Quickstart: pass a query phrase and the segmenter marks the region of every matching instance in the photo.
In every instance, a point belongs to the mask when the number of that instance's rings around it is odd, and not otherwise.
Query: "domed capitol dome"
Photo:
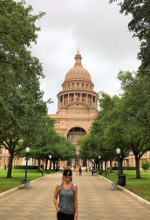
[[[81,63],[81,60],[82,58],[78,51],[75,57],[75,63],[74,67],[70,69],[67,73],[65,77],[65,81],[76,80],[78,79],[83,80],[81,79],[91,81],[91,77],[88,71],[84,68],[83,67]]]
[[[65,79],[62,85],[62,91],[58,93],[58,111],[59,113],[61,109],[65,109],[67,110],[72,109],[83,108],[84,104],[84,108],[88,109],[93,110],[97,109],[97,97],[98,97],[97,93],[93,91],[94,85],[91,80],[91,77],[88,71],[82,66],[81,61],[82,58],[79,52],[80,51],[78,51],[75,57],[75,63],[74,67],[69,70],[66,74]]]

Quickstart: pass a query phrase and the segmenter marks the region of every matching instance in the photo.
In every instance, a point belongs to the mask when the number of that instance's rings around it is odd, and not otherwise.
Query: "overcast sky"
[[[32,5],[34,14],[37,14],[39,11],[46,12],[46,15],[37,22],[37,26],[41,26],[41,30],[38,34],[37,44],[32,46],[32,52],[34,56],[38,57],[43,66],[45,78],[41,80],[41,88],[44,92],[44,101],[50,98],[55,102],[49,105],[49,113],[54,115],[57,111],[57,95],[62,89],[62,84],[65,78],[66,72],[74,66],[74,60],[78,47],[82,58],[82,65],[91,75],[94,85],[94,91],[98,92],[103,91],[111,95],[119,94],[120,89],[120,85],[117,79],[117,75],[120,70],[136,71],[141,62],[137,60],[137,54],[139,51],[139,43],[137,39],[132,37],[132,33],[129,32],[127,26],[131,18],[132,17],[121,15],[119,11],[120,7],[115,4],[109,4],[107,0],[25,0],[27,4]]]

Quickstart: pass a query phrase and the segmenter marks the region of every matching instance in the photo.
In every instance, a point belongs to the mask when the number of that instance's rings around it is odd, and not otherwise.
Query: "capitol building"
[[[73,67],[67,72],[63,83],[62,84],[62,91],[59,92],[57,96],[58,98],[58,109],[56,114],[49,114],[49,116],[55,120],[55,126],[56,132],[62,135],[71,140],[71,141],[76,147],[77,157],[71,161],[67,161],[67,165],[72,166],[79,164],[83,166],[88,166],[90,162],[86,161],[82,161],[79,157],[79,152],[78,139],[82,137],[84,134],[89,133],[91,125],[97,113],[97,109],[98,105],[97,104],[98,94],[94,90],[94,85],[92,81],[90,73],[83,67],[81,62],[82,58],[78,50],[75,59],[75,63]]]

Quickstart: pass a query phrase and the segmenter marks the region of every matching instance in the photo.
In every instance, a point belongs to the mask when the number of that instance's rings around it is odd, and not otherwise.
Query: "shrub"
[[[123,170],[136,170],[136,167],[123,167]],[[115,170],[118,170],[118,167],[114,167],[111,169]]]
[[[136,170],[136,167],[123,167],[124,170]]]
[[[150,166],[150,162],[146,161],[144,162],[142,162],[142,167],[144,170],[148,170]]]
[[[24,169],[27,167],[24,165],[16,165],[15,164],[14,169]],[[38,166],[28,166],[27,168],[30,169],[38,169]]]

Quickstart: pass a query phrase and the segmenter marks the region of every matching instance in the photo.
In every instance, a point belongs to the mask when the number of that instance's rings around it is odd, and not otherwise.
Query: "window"
[[[77,88],[79,88],[79,83],[77,83]]]
[[[72,83],[72,88],[74,88],[74,83]]]
[[[82,83],[82,88],[84,88],[84,83]]]

